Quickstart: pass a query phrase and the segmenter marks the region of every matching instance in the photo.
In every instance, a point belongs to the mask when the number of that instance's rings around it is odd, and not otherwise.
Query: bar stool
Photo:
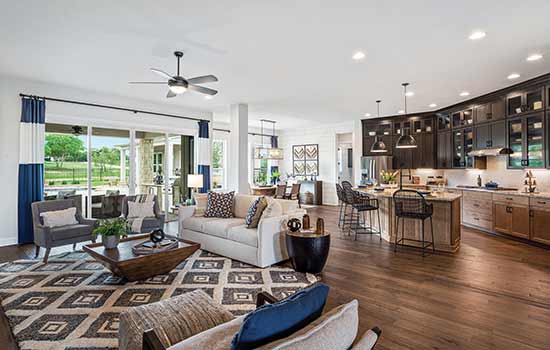
[[[345,211],[344,207],[346,206],[345,201],[344,195],[342,187],[339,183],[336,183],[336,189],[338,201],[339,209],[338,223],[338,227],[342,227],[340,226],[343,225],[343,213],[345,213]]]
[[[421,243],[422,252],[422,256],[425,257],[425,249],[432,246],[432,251],[435,252],[434,238],[432,217],[433,213],[433,205],[427,203],[425,197],[419,192],[412,190],[397,190],[393,195],[393,199],[395,210],[396,221],[395,242],[394,250],[396,253],[399,242],[402,246],[419,247],[417,246],[405,244],[405,241],[412,241]],[[420,240],[405,238],[404,233],[405,219],[422,220],[422,239]],[[430,220],[432,242],[425,242],[425,220],[429,218]],[[401,229],[401,238],[398,240],[399,224],[400,218],[402,222]]]
[[[381,225],[378,200],[376,198],[372,198],[365,193],[353,190],[351,183],[345,181],[341,183],[346,200],[348,201],[352,208],[350,216],[350,232],[353,230],[355,234],[355,239],[357,239],[357,235],[362,234],[378,234],[381,241]],[[374,230],[373,219],[373,214],[375,210],[378,221],[378,229]],[[365,216],[365,212],[368,212],[369,216],[369,222],[367,226]]]

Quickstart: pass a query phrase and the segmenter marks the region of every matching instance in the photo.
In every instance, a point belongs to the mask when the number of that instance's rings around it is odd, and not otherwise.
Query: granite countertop
[[[447,186],[446,189],[465,191],[483,192],[490,193],[499,194],[515,196],[519,196],[537,198],[541,198],[550,199],[550,192],[527,193],[519,190],[491,190],[483,188],[457,187],[459,186]],[[437,186],[432,186],[435,187]]]
[[[425,199],[429,202],[431,201],[436,202],[451,202],[462,197],[461,194],[454,193],[450,193],[444,192],[446,193],[433,193],[429,195],[424,195]],[[392,198],[393,194],[398,189],[388,189],[379,192],[372,189],[366,188],[358,188],[357,190],[365,193],[371,196],[378,198]]]

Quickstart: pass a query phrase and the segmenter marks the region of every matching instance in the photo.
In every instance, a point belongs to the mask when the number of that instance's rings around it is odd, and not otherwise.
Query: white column
[[[230,153],[231,165],[229,168],[229,188],[241,193],[249,194],[248,171],[248,104],[236,104],[230,106],[230,128],[231,132],[230,137]]]
[[[126,182],[126,164],[125,160],[126,156],[126,151],[123,147],[119,149],[120,153],[120,182],[121,184],[125,184]]]
[[[362,144],[363,140],[362,135],[362,125],[361,120],[358,119],[354,121],[352,138],[353,158],[353,171],[352,178],[354,181],[354,185],[359,185],[361,178],[361,159],[363,150],[363,146]]]
[[[135,130],[131,128],[130,132],[129,153],[129,165],[130,169],[129,176],[129,195],[135,195],[136,184],[137,174],[136,176],[137,171],[136,156],[136,147]]]

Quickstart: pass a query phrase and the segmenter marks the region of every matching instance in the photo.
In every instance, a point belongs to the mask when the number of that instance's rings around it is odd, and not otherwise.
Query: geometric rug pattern
[[[0,264],[0,293],[1,305],[21,350],[35,349],[62,350],[118,350],[117,338],[120,313],[128,308],[154,302],[198,289],[203,290],[235,315],[242,315],[254,309],[256,293],[266,291],[279,298],[284,298],[317,281],[314,275],[296,272],[290,268],[274,266],[262,269],[204,251],[199,250],[170,272],[141,281],[129,282],[113,274],[84,252],[76,251],[53,256],[46,265],[40,260],[21,260]]]

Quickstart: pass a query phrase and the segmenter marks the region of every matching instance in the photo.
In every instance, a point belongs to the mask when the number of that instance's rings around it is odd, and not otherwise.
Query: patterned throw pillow
[[[245,219],[245,222],[248,228],[257,228],[262,215],[268,204],[266,198],[262,196],[256,199],[251,205],[248,211],[248,213]]]
[[[204,216],[206,217],[233,218],[233,209],[234,191],[230,191],[232,192],[225,193],[209,192],[208,195],[207,207]]]

